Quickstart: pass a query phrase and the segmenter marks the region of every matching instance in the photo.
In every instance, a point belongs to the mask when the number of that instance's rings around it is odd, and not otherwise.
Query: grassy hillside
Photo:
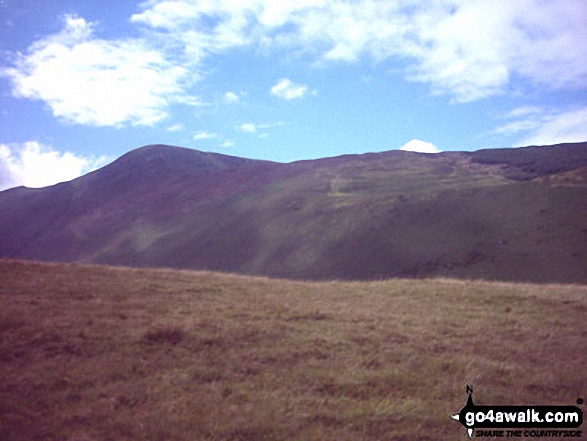
[[[476,404],[551,404],[572,405],[587,394],[584,371],[587,364],[587,287],[578,285],[539,285],[436,280],[401,280],[370,282],[299,282],[188,271],[133,269],[0,260],[0,439],[15,441],[48,440],[86,441],[125,440],[420,440],[465,439],[464,428],[448,417],[465,405],[465,384],[474,384]]]
[[[416,278],[444,276],[541,283],[587,283],[587,143],[556,146],[441,153],[433,155],[397,151],[330,158],[286,164],[249,160],[167,146],[150,146],[133,151],[108,166],[73,181],[42,189],[18,188],[0,192],[0,257],[116,265],[201,269],[285,278],[367,280],[395,277]]]

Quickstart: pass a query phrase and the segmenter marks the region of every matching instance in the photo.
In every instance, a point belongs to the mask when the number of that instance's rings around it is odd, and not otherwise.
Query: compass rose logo
[[[475,405],[472,398],[473,386],[466,385],[468,397],[466,405],[457,413],[450,417],[459,422],[466,428],[468,435],[471,439],[476,428],[483,434],[489,433],[481,436],[514,436],[541,437],[545,436],[552,437],[582,437],[581,430],[568,430],[579,428],[583,421],[583,413],[580,407],[560,405]],[[577,404],[582,405],[584,401],[579,397]],[[518,430],[520,429],[537,429],[535,430]]]
[[[451,418],[460,422],[466,427],[469,438],[472,438],[473,432],[474,431],[473,427],[468,424],[466,417],[467,413],[474,412],[475,406],[472,398],[473,388],[472,386],[467,385],[466,390],[468,395],[467,404],[462,408],[460,412],[451,416]]]

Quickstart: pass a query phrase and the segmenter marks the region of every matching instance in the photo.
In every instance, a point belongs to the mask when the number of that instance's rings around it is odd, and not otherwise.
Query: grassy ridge
[[[75,180],[42,189],[18,188],[0,192],[0,257],[37,260],[131,266],[185,268],[304,280],[363,280],[444,277],[542,283],[587,283],[587,143],[558,146],[442,153],[435,155],[396,151],[322,159],[284,164],[242,159],[168,146],[151,146],[135,150],[103,168]]]
[[[572,404],[585,394],[584,368],[587,362],[587,334],[584,321],[587,310],[587,287],[579,285],[537,285],[456,281],[445,279],[310,283],[174,270],[154,270],[0,261],[0,438],[15,441],[50,440],[410,440],[464,439],[464,428],[448,418],[465,404],[465,384],[474,384],[476,404]]]

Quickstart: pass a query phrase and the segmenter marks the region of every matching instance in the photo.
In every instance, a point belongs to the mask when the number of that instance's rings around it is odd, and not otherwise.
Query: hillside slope
[[[0,256],[18,258],[72,262],[76,261],[122,265],[204,269],[302,279],[371,279],[375,278],[445,276],[540,282],[587,282],[587,143],[552,146],[442,153],[431,155],[397,151],[330,158],[284,164],[252,160],[167,146],[147,146],[129,153],[110,165],[75,180],[42,189],[18,188],[0,192]]]

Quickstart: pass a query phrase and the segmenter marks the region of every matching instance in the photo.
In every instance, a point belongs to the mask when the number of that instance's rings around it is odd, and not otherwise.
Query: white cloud
[[[412,33],[402,35],[406,42],[405,50],[400,50],[399,55],[410,57],[415,62],[411,64],[411,79],[432,84],[434,92],[451,94],[456,102],[467,102],[507,91],[513,76],[520,77],[535,85],[546,86],[553,89],[587,85],[587,65],[581,61],[587,56],[587,27],[579,17],[585,17],[587,6],[582,0],[570,0],[563,2],[546,2],[538,0],[521,0],[514,2],[503,0],[469,0],[422,2],[413,15]]]
[[[271,93],[278,97],[283,98],[289,100],[303,97],[307,93],[308,89],[306,85],[300,85],[293,82],[289,78],[284,78],[271,88]]]
[[[531,130],[520,142],[521,145],[548,145],[560,143],[575,142],[583,142],[587,141],[587,106],[580,109],[551,114],[542,116],[541,124],[536,126],[535,130]]]
[[[540,118],[529,117],[528,119],[511,122],[501,126],[493,130],[492,133],[497,134],[504,134],[508,135],[530,130],[540,126],[541,123]]]
[[[180,131],[184,129],[183,125],[179,124],[174,124],[170,126],[165,129],[170,132],[175,132]]]
[[[204,131],[199,131],[201,132],[197,132],[193,137],[194,140],[200,140],[213,139],[218,137],[218,134]]]
[[[160,51],[148,47],[145,41],[136,39],[122,40],[100,40],[93,36],[94,24],[79,18],[66,16],[64,29],[60,33],[39,40],[29,47],[27,53],[17,55],[14,67],[3,69],[0,73],[11,80],[13,96],[41,100],[47,103],[55,116],[69,122],[99,126],[119,126],[129,123],[136,125],[152,125],[166,118],[168,105],[175,103],[198,105],[200,101],[186,93],[186,85],[199,77],[185,67],[168,62]]]
[[[413,139],[402,146],[399,150],[406,151],[424,153],[438,153],[441,151],[434,144],[416,139]]]
[[[191,19],[196,18],[199,12],[198,5],[185,1],[179,1],[173,0],[171,1],[153,1],[146,3],[150,7],[141,14],[135,14],[131,17],[131,21],[142,22],[156,28],[170,28],[175,26],[181,19]]]
[[[231,91],[229,91],[224,94],[224,101],[227,103],[234,103],[239,101],[239,98],[237,94]]]
[[[546,110],[542,107],[536,106],[522,106],[513,109],[504,116],[507,118],[514,118],[529,115],[541,114]]]
[[[210,105],[201,101],[198,97],[187,95],[178,95],[170,98],[168,103],[176,103],[196,107]]]
[[[283,126],[283,122],[279,121],[274,123],[245,123],[240,125],[235,128],[236,130],[251,134],[256,133],[261,130],[265,130],[274,127]],[[269,136],[268,132],[262,135],[260,133],[259,137],[267,137]]]
[[[377,61],[392,60],[408,79],[429,84],[433,93],[449,95],[454,102],[467,102],[510,91],[514,77],[528,85],[553,89],[583,90],[587,85],[587,3],[583,0],[546,1],[542,0],[405,0],[398,1],[380,0],[252,0],[248,2],[233,0],[149,0],[140,4],[141,11],[129,19],[139,27],[142,37],[123,40],[106,40],[95,37],[94,23],[67,15],[64,28],[60,33],[38,40],[23,54],[17,53],[12,67],[1,70],[0,74],[11,79],[13,96],[45,101],[56,117],[76,123],[105,126],[152,125],[166,118],[171,104],[201,105],[200,100],[188,91],[200,78],[201,63],[208,57],[246,46],[257,46],[265,51],[288,52],[318,63],[340,62],[353,63],[365,56]],[[274,95],[287,99],[299,98],[309,93],[307,86],[295,84],[285,77],[271,89]],[[238,95],[229,91],[224,94],[224,102],[234,102]]]
[[[510,121],[494,129],[491,133],[501,135],[515,135],[518,139],[513,143],[518,146],[537,145],[547,145],[570,142],[582,142],[587,141],[587,107],[569,110],[551,109],[540,107],[520,107],[509,112],[504,117]]]
[[[220,143],[220,147],[227,148],[233,147],[234,146],[234,142],[229,140],[226,141],[224,141],[221,145]]]
[[[46,146],[34,141],[30,141],[19,145],[10,145],[0,144],[0,190],[23,185],[29,187],[43,187],[74,179],[99,167],[104,165],[110,160],[106,157],[92,158],[76,155],[69,152],[62,153],[49,146]]]
[[[132,21],[146,25],[184,45],[186,52],[200,59],[208,54],[246,45],[257,44],[269,49],[283,49],[308,54],[318,61],[356,62],[364,54],[377,61],[388,59],[403,60],[407,64],[406,77],[414,81],[429,83],[435,93],[450,94],[455,102],[464,102],[506,92],[513,77],[519,77],[536,85],[543,85],[555,89],[587,86],[587,29],[584,18],[587,14],[587,4],[582,0],[549,1],[537,0],[438,0],[434,1],[408,0],[393,2],[386,0],[307,0],[285,1],[256,0],[248,2],[225,0],[194,2],[186,0],[154,0],[144,4],[144,11],[132,16]]]
[[[255,133],[257,130],[257,125],[253,123],[246,123],[239,126],[239,130],[249,133]]]

